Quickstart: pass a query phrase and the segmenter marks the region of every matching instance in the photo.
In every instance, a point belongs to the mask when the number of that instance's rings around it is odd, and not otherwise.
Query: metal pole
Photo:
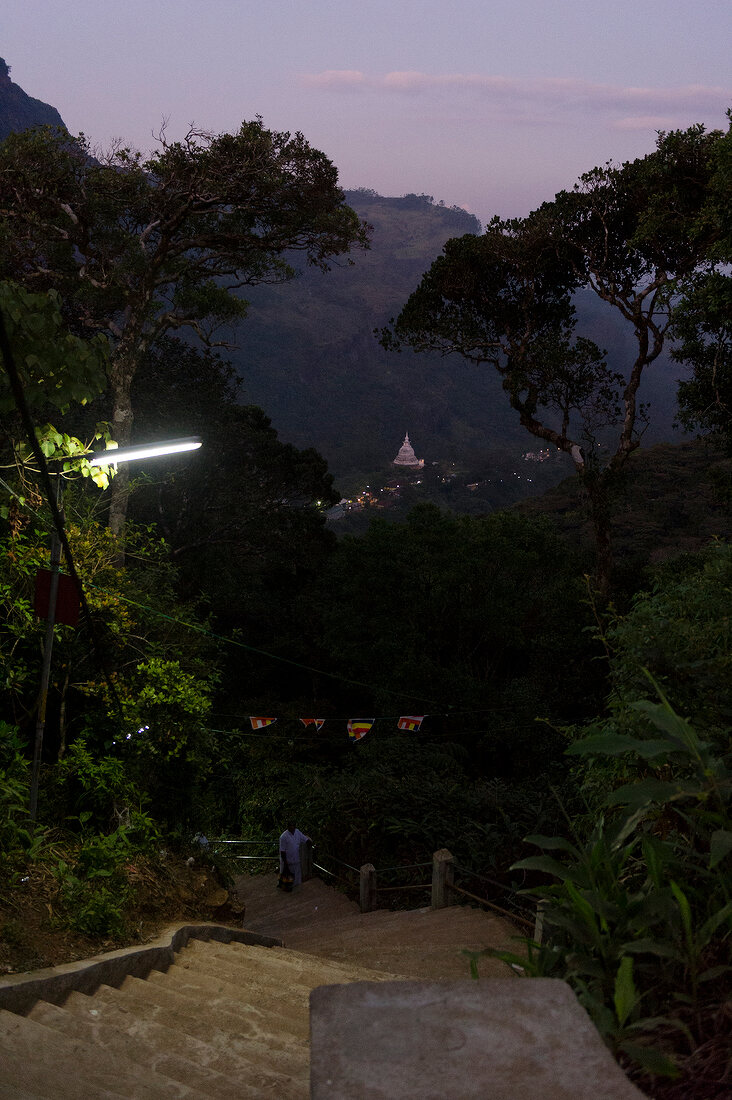
[[[29,811],[31,822],[36,820],[40,768],[42,755],[46,710],[53,648],[55,620],[59,582],[59,572],[61,553],[61,543],[54,526],[51,537],[51,550],[49,595],[46,632],[41,675],[41,683],[38,708],[31,777]],[[59,470],[56,488],[56,502],[63,521],[62,498],[62,476]]]

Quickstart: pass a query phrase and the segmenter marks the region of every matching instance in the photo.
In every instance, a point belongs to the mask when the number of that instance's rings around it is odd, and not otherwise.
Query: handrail
[[[383,874],[395,871],[401,871],[427,867],[432,867],[432,861],[425,862],[406,865],[398,865],[393,867],[381,868],[376,869],[377,874]]]
[[[231,857],[236,860],[268,860],[279,861],[279,855],[255,855],[251,856],[247,855],[240,855]]]
[[[325,868],[318,864],[313,863],[313,867],[349,886],[353,886],[352,882],[340,875]]]
[[[531,905],[527,903],[523,896],[512,887],[498,881],[490,877],[471,870],[461,865],[453,863],[454,871],[470,875],[499,889],[502,893],[511,895],[515,900],[524,912],[533,913]],[[490,904],[487,899],[483,899],[476,895],[470,893],[461,888],[457,887],[453,884],[452,888],[467,895],[474,899],[486,904]],[[524,923],[531,923],[524,918],[523,919]],[[498,908],[493,902],[493,908]]]
[[[431,881],[430,883],[412,884],[397,886],[375,886],[375,892],[388,893],[400,891],[421,890],[431,890],[432,886]]]
[[[541,909],[539,905],[533,922],[519,912],[510,910],[459,886],[454,883],[454,872],[469,875],[500,890],[523,904],[524,913],[531,912],[521,895],[511,887],[490,877],[455,863],[451,854],[444,849],[436,852],[432,862],[409,863],[378,869],[369,863],[358,868],[328,853],[318,852],[319,859],[340,866],[359,876],[359,888],[362,912],[373,910],[376,893],[381,894],[431,889],[432,893],[432,908],[439,908],[448,904],[447,894],[459,895],[499,913],[511,920],[533,930],[535,940],[541,941]],[[377,885],[377,875],[383,875],[417,870],[432,866],[432,881],[428,883],[410,883],[399,885]],[[351,887],[355,885],[341,874],[313,861],[311,867]],[[222,840],[212,843],[270,846],[266,841]],[[277,859],[278,855],[240,855],[233,857],[239,860],[258,860]]]
[[[328,853],[324,853],[318,849],[319,858],[323,859],[323,858],[331,860],[331,861],[347,868],[357,874],[360,874],[360,869],[349,864]]]
[[[452,884],[448,888],[452,891],[465,896],[477,902],[505,915],[514,921],[522,923],[532,929],[534,928],[534,924],[525,918],[518,915],[472,893]]]

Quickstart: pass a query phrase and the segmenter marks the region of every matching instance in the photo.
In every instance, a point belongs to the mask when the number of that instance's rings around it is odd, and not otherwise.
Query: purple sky
[[[70,129],[103,146],[117,137],[146,150],[166,117],[169,137],[180,137],[191,123],[218,132],[236,129],[242,120],[260,114],[268,128],[300,131],[337,164],[344,187],[369,187],[389,196],[423,191],[450,204],[462,205],[480,217],[523,215],[598,163],[631,159],[653,149],[656,131],[703,122],[709,127],[726,128],[725,108],[732,106],[732,2],[725,0],[379,0],[84,0],[6,0],[0,20],[0,51],[24,91],[57,107]]]

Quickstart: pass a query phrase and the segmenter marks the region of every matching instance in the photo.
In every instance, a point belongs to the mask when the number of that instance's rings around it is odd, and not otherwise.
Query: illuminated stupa
[[[416,458],[414,450],[410,442],[408,432],[396,457],[393,461],[393,465],[416,470],[424,467],[424,460]]]

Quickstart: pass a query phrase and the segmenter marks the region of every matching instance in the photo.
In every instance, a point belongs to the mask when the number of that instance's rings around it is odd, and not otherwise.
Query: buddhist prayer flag
[[[259,729],[264,728],[274,723],[278,719],[269,717],[250,717],[252,729]]]
[[[398,728],[402,730],[419,730],[423,721],[425,716],[403,716],[398,719]]]
[[[320,730],[324,723],[325,719],[319,718],[301,718],[300,720],[305,727],[311,726],[315,726],[317,730]]]
[[[364,737],[369,731],[374,723],[374,719],[352,719],[348,721],[348,733],[351,740],[358,740]]]

